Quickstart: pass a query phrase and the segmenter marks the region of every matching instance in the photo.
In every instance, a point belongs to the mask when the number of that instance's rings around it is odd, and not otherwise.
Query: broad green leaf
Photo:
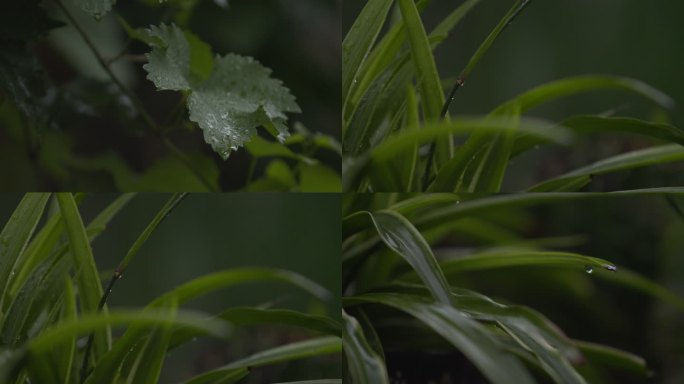
[[[20,261],[28,243],[43,213],[46,204],[50,195],[46,193],[28,193],[23,198],[5,225],[0,235],[0,286],[2,290],[0,292],[0,312],[4,312],[6,296],[17,271],[15,270],[17,262]]]
[[[229,54],[222,57],[216,56],[213,61],[213,70],[207,75],[212,66],[207,59],[209,47],[193,35],[188,35],[174,25],[161,24],[160,28],[153,25],[148,31],[149,35],[155,39],[148,57],[149,63],[143,66],[148,73],[148,78],[161,90],[177,90],[189,92],[188,105],[190,120],[197,123],[203,131],[205,140],[223,159],[254,136],[258,126],[263,126],[282,141],[290,134],[285,125],[286,112],[301,112],[294,98],[280,81],[270,77],[271,71],[250,57]]]
[[[374,213],[366,212],[360,212],[360,214],[367,214],[371,220],[382,240],[390,249],[402,257],[415,271],[431,292],[436,301],[446,304],[450,304],[449,286],[427,242],[411,223],[402,216],[392,211],[379,211]]]
[[[503,351],[502,347],[482,325],[451,306],[436,302],[432,303],[418,296],[389,293],[376,293],[346,298],[345,303],[349,305],[368,304],[379,304],[391,307],[408,314],[420,321],[447,340],[467,357],[479,370],[485,377],[495,384],[512,383],[536,383],[522,364],[512,355]]]
[[[342,341],[339,337],[327,336],[281,346],[255,353],[254,355],[235,361],[222,367],[197,376],[185,382],[187,384],[195,384],[214,383],[225,374],[231,376],[245,369],[250,369],[268,365],[306,358],[330,354],[339,353],[342,349]]]
[[[113,0],[70,0],[83,11],[96,18],[96,19],[100,19],[112,9]]]
[[[373,350],[370,346],[358,322],[354,317],[350,316],[343,309],[342,314],[344,322],[343,335],[344,345],[344,349],[350,377],[350,383],[354,384],[369,383],[388,384],[389,380],[386,368],[383,361]]]
[[[366,4],[342,42],[343,53],[342,56],[342,91],[343,99],[346,100],[353,82],[357,77],[359,68],[366,58],[384,23],[393,0],[378,0],[376,1],[370,1]]]
[[[684,160],[684,147],[678,144],[669,144],[629,152],[610,157],[543,182],[528,189],[533,192],[562,191],[566,191],[577,190],[571,186],[582,186],[588,184],[594,176],[600,175],[608,173],[652,165]]]

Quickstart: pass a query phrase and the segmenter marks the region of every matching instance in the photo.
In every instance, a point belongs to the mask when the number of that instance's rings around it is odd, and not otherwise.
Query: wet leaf
[[[205,141],[224,159],[255,136],[257,127],[262,126],[281,141],[289,135],[285,122],[287,118],[285,112],[301,112],[294,98],[279,80],[270,77],[271,71],[252,58],[231,54],[216,57],[210,62],[210,48],[197,37],[180,29],[174,25],[162,25],[158,27],[152,26],[147,32],[154,39],[151,45],[153,49],[148,55],[149,62],[142,67],[148,72],[148,78],[161,90],[189,91],[188,104],[190,120],[197,123],[204,132]]]

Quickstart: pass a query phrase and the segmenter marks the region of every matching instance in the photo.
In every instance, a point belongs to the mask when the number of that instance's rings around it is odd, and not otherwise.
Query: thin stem
[[[123,84],[113,72],[108,64],[107,60],[102,56],[93,42],[88,36],[73,16],[63,4],[61,0],[54,0],[77,31],[96,58],[102,68],[116,85],[132,102],[134,107],[143,120],[162,141],[172,154],[178,158],[190,171],[194,173],[205,186],[211,191],[217,190],[192,164],[182,152],[166,138],[160,128],[151,117],[146,110],[141,100]]]
[[[487,37],[472,56],[464,69],[460,73],[451,89],[447,98],[441,110],[440,119],[444,119],[452,102],[453,102],[456,91],[462,87],[472,71],[477,64],[498,37],[513,21],[520,13],[532,0],[518,0]],[[436,147],[436,141],[433,141],[430,146],[428,157],[422,180],[423,180],[423,188],[425,191],[428,186],[430,169],[433,165],[434,154]]]

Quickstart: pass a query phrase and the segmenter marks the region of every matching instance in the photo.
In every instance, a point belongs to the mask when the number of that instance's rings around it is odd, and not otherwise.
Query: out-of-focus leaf
[[[301,192],[340,192],[342,188],[341,183],[341,178],[338,172],[319,164],[314,164],[310,165],[306,164],[302,164],[300,178],[300,186]]]
[[[148,73],[148,77],[159,89],[189,91],[188,106],[191,120],[197,123],[204,132],[205,141],[225,160],[232,151],[236,150],[256,134],[256,127],[263,126],[282,141],[289,135],[285,122],[287,112],[301,112],[294,98],[280,81],[270,77],[271,71],[252,58],[231,54],[222,57],[216,56],[213,62],[213,71],[207,59],[209,47],[192,34],[189,40],[180,28],[162,24],[149,28],[149,35],[156,39],[148,56],[149,62],[143,66]]]
[[[259,352],[253,355],[236,361],[225,366],[200,375],[185,382],[187,384],[205,384],[219,382],[223,383],[225,381],[220,381],[224,374],[230,377],[247,368],[253,368],[315,356],[319,356],[341,352],[342,346],[342,341],[339,337],[329,336],[319,338],[298,342],[282,346]]]
[[[629,152],[610,157],[543,182],[531,187],[529,191],[536,192],[559,191],[571,191],[579,189],[574,186],[580,187],[589,183],[593,176],[640,167],[684,160],[684,147],[678,144],[668,144]]]
[[[342,312],[344,323],[343,333],[344,345],[344,350],[347,362],[351,383],[357,384],[366,383],[388,384],[389,380],[386,368],[382,360],[372,349],[367,341],[359,323],[354,317],[350,316],[343,310]]]
[[[97,19],[101,18],[110,11],[111,11],[113,2],[112,0],[71,0],[83,11],[96,18]]]

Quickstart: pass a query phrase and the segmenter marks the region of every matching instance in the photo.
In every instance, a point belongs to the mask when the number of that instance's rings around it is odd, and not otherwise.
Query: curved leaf
[[[576,190],[589,183],[593,176],[640,167],[684,160],[684,147],[678,144],[668,144],[629,152],[610,157],[543,182],[528,189],[533,192],[562,191],[569,191]]]
[[[386,305],[406,313],[419,320],[435,332],[443,337],[466,356],[479,370],[483,375],[493,383],[536,383],[520,362],[510,354],[504,352],[498,342],[485,330],[483,326],[449,305],[438,303],[429,303],[424,299],[416,296],[385,293],[367,294],[345,299],[348,305],[370,303]]]
[[[386,368],[382,360],[373,350],[370,346],[364,335],[360,325],[354,317],[350,316],[343,310],[342,313],[344,324],[343,332],[344,346],[344,350],[350,376],[350,383],[355,384],[369,383],[388,384],[389,380]]]

